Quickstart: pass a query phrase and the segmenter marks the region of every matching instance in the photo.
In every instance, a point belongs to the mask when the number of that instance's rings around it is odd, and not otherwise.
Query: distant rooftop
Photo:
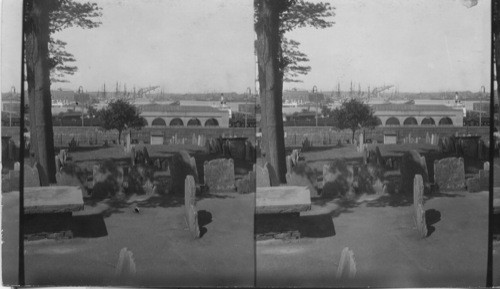
[[[455,110],[454,108],[444,105],[426,105],[404,104],[399,104],[386,103],[382,104],[374,104],[370,106],[376,111],[450,111]]]
[[[138,107],[141,111],[146,112],[183,112],[187,113],[192,112],[221,112],[221,110],[208,106],[192,106],[170,105],[148,104],[144,105],[138,105]]]

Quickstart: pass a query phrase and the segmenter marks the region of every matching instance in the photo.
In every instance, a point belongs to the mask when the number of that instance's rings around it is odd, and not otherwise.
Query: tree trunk
[[[261,107],[261,117],[262,139],[263,149],[266,153],[266,160],[274,168],[281,183],[286,183],[286,167],[285,156],[284,135],[282,113],[282,78],[279,68],[279,62],[280,40],[279,30],[280,22],[279,18],[280,6],[283,6],[283,0],[255,0],[261,5],[257,5],[257,10],[259,22],[256,25],[257,41],[256,46],[258,61],[258,65]]]
[[[121,138],[122,130],[118,130],[118,134],[119,132],[118,137],[118,143],[120,146],[121,142]]]
[[[54,3],[53,0],[29,0],[27,3],[27,20],[25,24],[26,50],[26,60],[28,83],[29,107],[30,111],[31,145],[33,149],[34,156],[39,165],[39,173],[42,186],[46,186],[50,183],[55,183],[55,175],[56,171],[54,157],[54,147],[52,121],[51,106],[50,83],[50,70],[48,65],[49,15],[49,11]]]

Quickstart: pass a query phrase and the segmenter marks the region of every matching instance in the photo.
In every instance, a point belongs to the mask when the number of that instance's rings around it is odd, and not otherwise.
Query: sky
[[[209,92],[225,91],[242,93],[254,85],[255,73],[253,46],[254,37],[253,26],[253,1],[249,0],[119,0],[95,0],[102,9],[101,27],[92,29],[70,28],[54,35],[54,38],[67,42],[67,51],[71,52],[77,60],[78,71],[75,75],[66,77],[67,83],[52,83],[51,89],[62,88],[76,90],[81,86],[88,91],[101,90],[105,82],[107,91],[114,91],[118,81],[122,91],[125,83],[129,91],[136,87],[160,86],[166,93]],[[20,0],[2,0],[2,91],[9,91],[11,86],[19,82],[20,38]]]
[[[334,26],[326,29],[301,28],[286,34],[288,38],[301,42],[301,50],[309,56],[312,69],[308,75],[301,77],[302,83],[286,83],[283,87],[311,90],[314,85],[321,91],[335,90],[339,82],[342,90],[348,90],[352,80],[356,90],[359,82],[363,90],[387,84],[396,86],[403,92],[450,91],[479,91],[482,85],[489,87],[490,39],[490,1],[480,0],[477,6],[466,8],[460,0],[336,0],[329,3],[335,7]],[[100,90],[105,82],[107,91],[114,91],[117,82],[128,89],[159,85],[166,93],[209,92],[230,91],[244,94],[248,87],[254,88],[255,72],[253,17],[253,0],[98,0],[98,5],[103,8],[102,26],[87,30],[77,28],[67,29],[53,36],[68,43],[67,48],[77,59],[78,72],[73,76],[67,77],[68,83],[54,83],[51,87],[77,90],[80,85],[87,91]],[[1,0],[2,4],[1,52],[2,92],[9,91],[13,84],[19,92],[20,58],[20,0]]]
[[[349,90],[351,80],[357,91],[359,82],[365,92],[369,84],[373,88],[384,84],[398,86],[400,92],[453,91],[461,90],[479,91],[482,85],[489,87],[490,79],[490,1],[480,0],[477,6],[469,8],[463,5],[461,0],[413,0],[409,1],[395,0],[336,0],[329,3],[335,7],[334,26],[324,29],[301,28],[288,33],[286,37],[301,42],[301,50],[310,57],[311,72],[306,76],[300,78],[304,83],[286,83],[283,88],[288,89],[294,88],[310,90],[316,85],[319,91],[328,91],[336,88],[339,82],[342,90]]]

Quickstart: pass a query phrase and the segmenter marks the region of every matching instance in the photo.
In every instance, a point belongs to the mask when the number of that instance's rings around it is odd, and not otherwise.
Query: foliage
[[[309,61],[307,55],[299,50],[299,42],[284,37],[285,33],[298,28],[309,27],[313,27],[317,29],[324,29],[332,26],[334,22],[326,20],[330,17],[334,17],[333,7],[328,3],[321,2],[317,3],[313,3],[302,0],[289,1],[283,10],[280,15],[281,24],[280,29],[280,36],[282,40],[281,45],[281,57],[280,62],[284,82],[302,82],[296,78],[301,75],[306,75],[310,72],[311,67],[304,64]]]
[[[50,16],[49,31],[50,35],[71,27],[79,27],[85,29],[89,29],[97,27],[102,23],[96,20],[96,19],[102,16],[101,9],[96,3],[87,2],[83,3],[79,3],[73,0],[55,0],[50,7],[49,18]],[[76,61],[73,55],[66,51],[66,42],[56,39],[51,36],[49,39],[49,66],[51,73],[51,82],[68,82],[62,78],[66,75],[72,75],[77,71],[77,67],[68,64]]]
[[[333,110],[328,109],[327,107],[323,107],[323,114],[333,119],[335,126],[340,129],[351,129],[353,134],[352,137],[354,141],[354,135],[357,130],[361,128],[374,128],[377,124],[377,118],[373,115],[373,111],[370,106],[356,99],[351,99],[343,102],[341,106]]]
[[[145,119],[140,116],[140,111],[136,107],[132,105],[126,100],[118,99],[109,103],[108,106],[98,111],[97,116],[99,118],[102,128],[106,130],[110,130],[117,129],[119,134],[118,138],[118,142],[120,143],[121,133],[125,130],[131,128],[141,128],[146,125]]]

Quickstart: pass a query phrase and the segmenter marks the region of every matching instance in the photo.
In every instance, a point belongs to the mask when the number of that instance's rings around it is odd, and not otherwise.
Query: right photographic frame
[[[496,2],[465,0],[372,1],[254,0],[255,51],[257,72],[256,83],[260,96],[257,101],[258,149],[256,164],[257,191],[255,208],[256,286],[343,287],[460,287],[500,285],[498,244],[500,183],[497,138],[498,116],[498,97],[494,83],[493,44],[496,34]]]

